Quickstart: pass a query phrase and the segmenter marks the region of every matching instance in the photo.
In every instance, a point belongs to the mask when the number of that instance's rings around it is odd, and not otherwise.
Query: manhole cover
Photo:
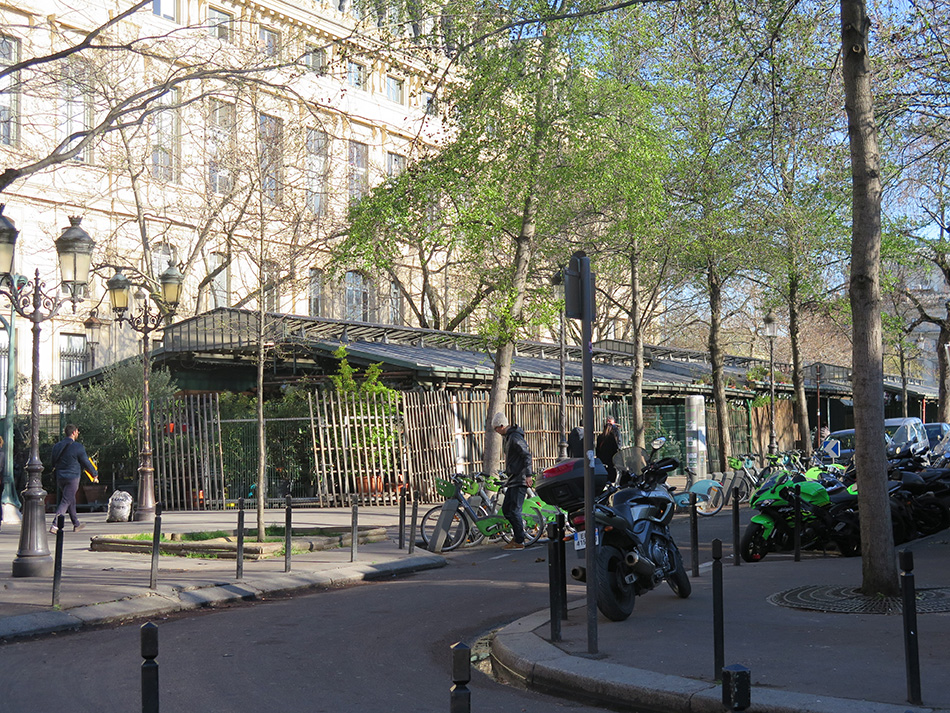
[[[903,609],[901,597],[880,597],[861,594],[858,588],[826,585],[806,585],[771,595],[767,600],[773,604],[792,608],[834,613],[886,614],[901,614]],[[921,613],[939,613],[950,612],[950,588],[925,588],[916,590],[916,612]]]

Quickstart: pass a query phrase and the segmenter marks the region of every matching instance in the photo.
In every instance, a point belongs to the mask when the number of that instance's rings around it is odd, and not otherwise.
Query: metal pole
[[[404,484],[399,490],[399,526],[398,549],[402,550],[405,549],[405,537],[406,515],[406,489]]]
[[[559,569],[562,577],[564,568],[560,564],[557,550],[558,540],[558,528],[556,523],[548,523],[547,527],[548,543],[548,563],[549,585],[550,619],[551,642],[561,641],[561,611],[562,607],[560,599],[561,588],[559,578]]]
[[[740,566],[741,562],[740,549],[741,551],[740,526],[740,505],[739,500],[735,495],[735,486],[733,487],[732,510],[733,540],[733,566]]]
[[[55,538],[55,546],[54,567],[52,597],[52,607],[58,608],[60,604],[60,599],[63,557],[64,533],[64,527],[65,519],[64,515],[59,515],[56,519],[56,524],[58,529]]]
[[[589,655],[598,653],[597,609],[596,602],[597,581],[596,560],[598,549],[596,543],[596,526],[594,518],[594,501],[595,497],[593,472],[594,452],[594,417],[593,394],[592,339],[593,301],[592,280],[589,258],[580,255],[578,259],[580,276],[582,320],[582,338],[583,352],[582,365],[583,387],[584,437],[585,527],[586,555],[586,582],[588,649]]]
[[[562,605],[561,616],[562,620],[567,620],[568,616],[567,595],[566,547],[565,542],[565,532],[566,520],[564,512],[558,512],[557,519],[558,533],[559,533],[557,545],[559,574],[559,583],[561,592],[560,599]]]
[[[560,437],[558,445],[558,460],[565,460],[568,456],[567,430],[568,431],[565,366],[566,358],[566,317],[562,308],[559,315],[559,378],[560,400]]]
[[[775,393],[774,370],[774,345],[775,337],[769,336],[769,373],[770,395],[770,409],[769,413],[770,429],[769,453],[774,454],[778,452],[775,425]]]
[[[238,524],[236,562],[236,579],[241,580],[244,575],[244,541],[245,529],[244,522],[245,518],[244,505],[244,497],[238,498]]]
[[[291,570],[292,532],[292,496],[288,494],[286,497],[285,524],[285,557],[284,570],[288,574]]]
[[[154,512],[155,512],[152,547],[150,579],[150,589],[155,590],[157,587],[157,577],[159,566],[160,551],[161,531],[161,521],[162,507],[161,503],[156,503]]]
[[[712,540],[713,572],[713,616],[714,638],[714,678],[720,678],[724,665],[724,629],[722,559],[722,542],[718,539]]]
[[[698,528],[697,497],[696,492],[691,492],[689,500],[690,516],[690,535],[691,557],[691,573],[693,578],[699,577],[699,561]]]
[[[907,684],[907,701],[913,704],[921,704],[921,690],[916,609],[916,598],[913,568],[913,552],[903,549],[899,554],[899,561],[902,571],[900,576],[902,593],[904,633],[905,665]]]
[[[418,503],[414,496],[412,504],[410,532],[408,552],[410,555],[414,553],[416,538],[416,533],[418,518]]]
[[[355,562],[357,558],[358,540],[358,505],[353,502],[352,509],[351,534],[351,562]]]
[[[152,521],[155,516],[154,473],[152,458],[150,412],[150,393],[149,389],[150,373],[150,337],[149,318],[146,314],[142,345],[143,371],[142,439],[142,447],[140,453],[140,459],[138,489],[138,501],[133,520],[138,521]]]

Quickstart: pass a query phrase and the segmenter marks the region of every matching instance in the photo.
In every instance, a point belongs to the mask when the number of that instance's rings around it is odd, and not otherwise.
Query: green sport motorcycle
[[[827,488],[819,481],[807,480],[799,473],[782,470],[771,474],[750,499],[750,506],[758,510],[747,527],[740,543],[740,555],[745,562],[755,562],[762,559],[770,552],[792,551],[794,546],[795,506],[797,498],[801,511],[801,549],[822,549],[834,544],[843,556],[854,556],[860,554],[860,529],[857,510],[857,496],[846,492],[830,496]]]

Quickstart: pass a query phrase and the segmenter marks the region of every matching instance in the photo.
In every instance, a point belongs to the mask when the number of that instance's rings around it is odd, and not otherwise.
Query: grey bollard
[[[141,669],[141,685],[142,713],[159,713],[159,675],[158,664],[155,660],[158,655],[158,629],[154,623],[148,622],[140,628],[140,639],[141,655],[144,660]]]
[[[152,591],[157,589],[157,579],[159,567],[161,534],[162,526],[162,503],[158,502],[155,506],[155,516],[153,530],[152,547],[150,567],[150,582],[149,587]]]
[[[735,664],[722,668],[722,704],[728,710],[739,711],[747,709],[751,704],[751,674],[750,670],[741,665]]]

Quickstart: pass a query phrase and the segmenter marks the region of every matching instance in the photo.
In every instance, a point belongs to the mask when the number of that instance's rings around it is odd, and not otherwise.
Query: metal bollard
[[[291,570],[292,532],[292,496],[287,494],[286,499],[285,522],[285,557],[284,572],[288,574]]]
[[[147,622],[140,628],[140,639],[141,655],[144,660],[141,667],[141,685],[142,713],[159,713],[159,669],[158,664],[155,660],[158,654],[158,626],[151,622]]]
[[[408,553],[413,555],[415,547],[417,523],[418,519],[418,502],[413,498],[410,529],[409,544]]]
[[[559,562],[558,543],[559,538],[558,525],[554,523],[548,523],[547,527],[548,545],[548,562],[549,584],[550,614],[551,642],[561,641],[561,613],[562,609],[561,598],[561,585],[560,580],[564,575],[564,566]]]
[[[714,676],[722,671],[724,664],[724,626],[723,593],[722,552],[722,541],[715,538],[712,542],[712,549],[713,563],[712,567],[713,579],[713,617],[714,639]]]
[[[916,599],[915,584],[913,571],[914,565],[912,551],[902,550],[899,553],[899,563],[902,571],[900,575],[902,595],[904,634],[905,664],[907,684],[907,702],[918,705],[922,703],[921,690],[917,624]]]
[[[562,511],[557,514],[557,523],[559,535],[557,545],[558,557],[559,565],[560,599],[562,607],[561,612],[561,620],[567,620],[568,616],[567,591],[566,547],[565,540],[566,517]]]
[[[801,501],[801,488],[800,484],[796,484],[794,490],[795,495],[794,518],[794,561],[801,561],[801,528],[802,524]]]
[[[64,534],[65,517],[60,515],[55,518],[55,522],[58,529],[55,538],[54,572],[53,577],[52,602],[52,607],[59,607],[61,587]]]
[[[405,549],[405,537],[406,515],[406,488],[404,484],[399,487],[399,526],[398,549],[402,550]]]
[[[245,518],[244,505],[244,497],[238,498],[238,525],[236,561],[236,579],[239,580],[243,579],[244,569],[244,522]]]
[[[728,710],[739,711],[747,709],[751,704],[751,671],[738,663],[721,669],[722,683],[722,704]]]
[[[740,549],[741,551],[740,524],[740,504],[738,498],[734,496],[732,500],[732,504],[733,508],[732,513],[733,539],[733,566],[740,566],[741,562]]]
[[[358,540],[358,506],[355,502],[352,506],[351,538],[351,562],[355,562],[357,558]]]
[[[699,557],[698,534],[698,516],[696,507],[697,503],[697,497],[695,492],[691,492],[689,497],[690,509],[690,534],[691,556],[691,573],[693,578],[699,577]]]
[[[450,690],[450,713],[471,713],[471,692],[467,685],[471,679],[471,655],[470,648],[463,643],[458,642],[451,647],[452,657],[452,673],[453,685]]]
[[[155,516],[153,532],[149,588],[154,591],[157,587],[157,577],[159,566],[161,531],[161,525],[162,505],[159,501],[155,506]]]

